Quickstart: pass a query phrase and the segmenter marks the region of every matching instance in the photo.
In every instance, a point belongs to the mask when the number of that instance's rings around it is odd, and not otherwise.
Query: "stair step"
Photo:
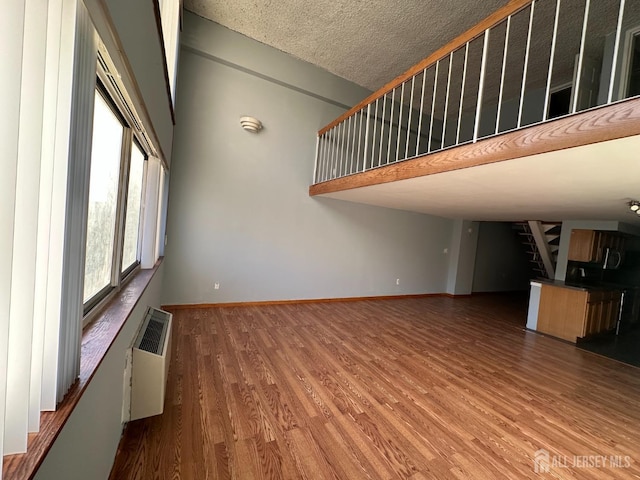
[[[544,229],[546,235],[560,235],[561,233],[561,228],[562,230],[561,224],[557,224],[550,226],[550,228],[549,229],[545,228]]]

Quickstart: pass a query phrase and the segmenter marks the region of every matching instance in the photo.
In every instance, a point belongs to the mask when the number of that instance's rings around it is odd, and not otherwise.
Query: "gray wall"
[[[472,291],[472,283],[474,275],[474,271],[478,237],[478,222],[458,219],[454,221],[449,252],[449,271],[446,291],[450,294],[457,295],[469,295]]]
[[[480,222],[473,282],[473,292],[491,292],[527,290],[529,286],[529,280],[530,270],[527,257],[523,247],[519,242],[517,236],[511,228],[511,224],[502,222]]]
[[[154,9],[154,1],[106,0],[84,0],[99,34],[109,46],[111,31],[118,36],[118,48],[122,48],[135,79],[136,86],[125,85],[129,88],[138,88],[141,95],[140,100],[148,112],[166,161],[170,164],[173,135],[173,121],[171,115],[170,102],[164,70],[163,44],[158,31]],[[110,54],[113,58],[117,53],[111,50]],[[150,131],[150,125],[145,126]],[[115,57],[114,62],[119,63]]]
[[[324,298],[439,292],[445,292],[449,260],[443,252],[451,240],[452,220],[308,196],[308,187],[312,180],[316,131],[367,95],[367,91],[317,68],[188,13],[185,19],[177,99],[177,122],[170,190],[166,274],[163,300],[169,304]],[[266,127],[258,135],[242,131],[238,119],[244,114],[258,117]],[[219,282],[220,290],[214,290],[214,282]]]
[[[160,297],[164,266],[161,266],[104,358],[96,373],[35,476],[35,480],[70,480],[107,479],[110,473],[122,431],[122,422],[123,378],[125,363],[125,352],[131,345],[135,334],[140,325],[147,306],[159,307],[161,303]]]

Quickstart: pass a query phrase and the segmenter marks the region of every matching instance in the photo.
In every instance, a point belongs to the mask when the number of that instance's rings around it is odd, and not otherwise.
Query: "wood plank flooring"
[[[534,454],[540,449],[548,450],[552,464],[546,478],[580,478],[589,479],[640,478],[640,370],[578,349],[563,342],[524,331],[526,304],[506,297],[489,295],[462,299],[440,298],[187,310],[175,311],[173,348],[164,415],[129,423],[112,471],[111,479],[251,479],[255,478],[314,479],[499,479],[540,478],[534,471]]]

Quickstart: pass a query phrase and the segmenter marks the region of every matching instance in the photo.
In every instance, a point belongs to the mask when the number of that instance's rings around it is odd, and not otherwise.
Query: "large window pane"
[[[123,251],[122,268],[123,273],[138,261],[138,247],[141,201],[145,156],[138,146],[134,143],[132,150],[129,174],[129,178],[125,222]]]
[[[95,104],[88,215],[87,247],[85,264],[84,303],[110,284],[112,270],[119,178],[123,132],[123,125],[107,104],[100,94],[96,91]]]

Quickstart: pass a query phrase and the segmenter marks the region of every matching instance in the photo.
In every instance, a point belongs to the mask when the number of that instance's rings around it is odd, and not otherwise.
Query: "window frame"
[[[99,94],[120,122],[123,128],[123,134],[121,147],[115,224],[113,241],[113,250],[111,266],[110,282],[85,302],[83,304],[83,329],[98,317],[108,303],[135,275],[140,269],[140,259],[143,230],[142,225],[142,220],[139,222],[137,244],[136,261],[122,272],[123,251],[129,176],[129,170],[131,162],[131,155],[134,142],[144,155],[144,164],[140,211],[140,218],[142,219],[144,214],[144,194],[146,189],[147,163],[150,154],[143,146],[143,142],[139,140],[134,130],[122,110],[116,102],[117,95],[104,83],[98,71],[95,92]]]
[[[122,264],[123,258],[121,254],[121,264],[119,269],[121,281],[129,276],[135,270],[140,266],[141,260],[141,252],[143,227],[144,201],[144,193],[146,189],[147,177],[146,173],[148,164],[149,155],[145,150],[139,140],[134,136],[128,161],[127,182],[125,196],[127,197],[123,214],[123,236],[122,240],[124,245],[124,236],[126,224],[126,217],[128,206],[128,189],[130,178],[130,173],[131,159],[134,145],[138,148],[144,157],[143,162],[142,182],[141,189],[140,208],[138,226],[136,252],[136,261],[124,269]]]

